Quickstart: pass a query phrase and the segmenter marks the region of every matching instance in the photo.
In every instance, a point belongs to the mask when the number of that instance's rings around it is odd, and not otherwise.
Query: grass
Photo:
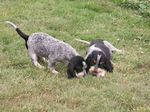
[[[120,0],[43,0],[24,0],[20,1],[16,0],[0,0],[0,56],[0,110],[4,112],[10,111],[15,112],[26,111],[45,112],[43,111],[58,112],[132,112],[150,112],[150,31],[149,33],[150,26],[150,18],[142,16],[135,10],[129,8],[125,8],[120,5]],[[81,55],[85,56],[86,46],[75,41],[74,38],[81,38],[90,41],[96,38],[101,38],[109,41],[115,45],[116,47],[124,49],[125,53],[124,55],[114,54],[113,58],[114,68],[114,73],[109,73],[103,78],[96,78],[89,75],[85,78],[68,80],[66,76],[66,65],[58,64],[57,69],[62,73],[57,76],[51,74],[48,69],[42,70],[36,68],[31,64],[26,48],[25,50],[24,42],[16,33],[13,29],[4,23],[7,19],[17,24],[22,30],[28,34],[39,31],[46,32],[51,35],[72,45]]]

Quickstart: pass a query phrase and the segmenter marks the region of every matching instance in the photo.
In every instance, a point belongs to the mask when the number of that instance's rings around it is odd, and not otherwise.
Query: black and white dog
[[[25,41],[25,45],[29,53],[29,57],[30,56],[33,63],[36,67],[43,68],[43,66],[39,64],[38,59],[38,58],[42,58],[44,60],[48,62],[48,66],[52,73],[56,74],[60,73],[59,72],[55,70],[55,63],[58,62],[70,62],[67,70],[72,72],[68,72],[68,77],[73,77],[77,76],[77,77],[82,75],[83,76],[87,73],[85,72],[86,64],[86,63],[84,59],[80,56],[79,55],[75,49],[70,45],[51,36],[47,34],[42,32],[32,33],[31,35],[27,35],[20,30],[15,24],[9,21],[7,21],[5,22],[9,24],[14,27],[16,31]],[[71,66],[74,66],[75,69],[72,69]],[[75,75],[74,73],[75,70]],[[79,72],[79,76],[78,74]],[[73,60],[75,61],[72,61]],[[74,63],[75,62],[77,63]]]
[[[105,71],[112,72],[113,72],[113,65],[111,61],[112,57],[112,53],[114,52],[118,52],[120,53],[123,51],[116,48],[111,44],[107,41],[99,39],[95,40],[91,41],[93,42],[88,42],[84,40],[76,39],[78,41],[88,44],[89,46],[86,57],[85,58],[87,66],[87,71],[88,71],[94,74],[99,77],[99,76],[103,76],[105,75]]]

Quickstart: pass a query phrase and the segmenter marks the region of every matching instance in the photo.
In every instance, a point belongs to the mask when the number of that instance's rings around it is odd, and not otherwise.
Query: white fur
[[[84,76],[85,75],[84,72],[81,72],[75,75],[79,78]]]
[[[98,54],[97,59],[96,66],[98,66],[101,56],[99,55]]]
[[[95,43],[94,45],[90,46],[88,50],[88,53],[85,58],[86,60],[88,56],[94,51],[102,51],[103,52],[100,48],[95,47]],[[106,53],[104,53],[104,54],[105,54]]]
[[[82,63],[83,65],[83,69],[87,68],[87,64],[83,61]]]
[[[117,53],[122,53],[123,51],[119,49],[118,49],[112,45],[112,44],[107,41],[102,41],[104,42],[104,46],[105,45],[112,51],[119,52]]]
[[[13,23],[9,21],[5,21],[6,23],[11,25],[13,28],[17,29],[18,27]]]

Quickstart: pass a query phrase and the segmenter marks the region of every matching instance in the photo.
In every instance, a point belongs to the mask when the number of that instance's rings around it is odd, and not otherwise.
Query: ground
[[[0,110],[3,112],[11,111],[10,112],[34,111],[45,112],[43,111],[56,112],[150,112],[150,17],[148,13],[143,13],[143,10],[132,7],[121,0],[19,0],[0,0],[0,76]],[[7,20],[12,21],[20,27],[25,33],[30,34],[34,32],[45,32],[72,45],[83,56],[85,56],[87,46],[76,41],[75,38],[83,39],[89,41],[98,38],[104,39],[110,42],[116,47],[124,50],[124,55],[116,54],[113,55],[114,71],[113,73],[107,73],[105,77],[101,78],[97,78],[90,75],[83,78],[76,78],[69,80],[66,76],[66,65],[62,64],[57,64],[57,69],[61,73],[58,75],[52,75],[48,69],[39,69],[33,66],[31,62],[24,44],[24,40],[20,38],[13,28],[3,22]],[[140,2],[139,6],[143,9],[144,5]]]

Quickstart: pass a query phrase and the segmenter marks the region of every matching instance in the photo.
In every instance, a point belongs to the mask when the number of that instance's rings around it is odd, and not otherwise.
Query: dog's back
[[[94,45],[97,49],[98,48],[103,51],[107,58],[110,59],[111,59],[111,52],[109,48],[105,45],[102,39],[96,39],[98,40],[94,40],[91,42],[89,47],[90,47]]]
[[[78,54],[75,49],[72,48],[69,44],[65,43],[64,42],[57,39],[47,34],[42,32],[37,32],[39,33],[34,33],[29,36],[29,38],[27,42],[29,50],[35,53],[39,56],[45,57],[52,56],[50,57],[54,56],[62,59],[69,58],[69,59],[73,56],[74,56]]]

